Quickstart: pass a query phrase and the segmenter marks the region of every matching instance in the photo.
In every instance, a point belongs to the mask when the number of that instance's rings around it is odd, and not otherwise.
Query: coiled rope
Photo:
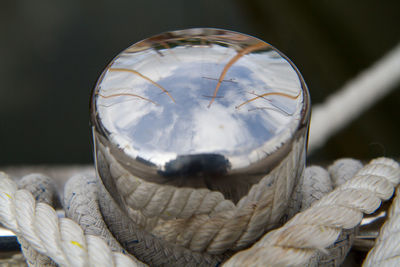
[[[296,266],[311,265],[322,260],[326,251],[331,251],[335,249],[333,245],[343,229],[352,229],[359,223],[362,217],[362,212],[370,213],[379,207],[381,201],[390,198],[400,179],[400,167],[395,161],[385,158],[379,158],[371,162],[363,168],[358,170],[361,166],[358,162],[338,161],[328,169],[329,175],[324,169],[317,167],[306,168],[304,181],[300,190],[301,195],[311,196],[311,198],[302,197],[301,207],[303,211],[297,214],[282,227],[272,231],[265,235],[249,249],[237,253],[224,263],[224,266],[279,266],[283,265]],[[32,248],[44,257],[49,257],[60,266],[136,266],[141,264],[133,257],[115,251],[124,251],[119,245],[117,241],[110,242],[115,232],[108,233],[106,228],[99,227],[103,233],[98,237],[84,233],[84,213],[74,212],[75,219],[80,218],[80,226],[70,219],[64,218],[59,219],[53,208],[42,202],[37,203],[34,196],[25,189],[17,189],[17,185],[3,173],[0,173],[0,221],[8,228],[27,241]],[[92,210],[95,202],[87,202],[86,210]],[[93,186],[92,180],[88,179],[85,184]],[[72,210],[71,206],[65,210],[67,215]],[[328,194],[334,184],[339,186]],[[348,180],[352,173],[356,172],[353,178]],[[40,187],[35,187],[42,191],[48,192]],[[315,183],[320,180],[328,182]],[[36,199],[40,202],[40,194]],[[31,263],[27,262],[33,266],[39,266]],[[311,184],[312,191],[307,183]],[[191,262],[190,266],[197,263]]]
[[[164,240],[156,238],[139,227],[127,216],[122,212],[97,178],[83,175],[78,175],[71,178],[65,186],[64,195],[64,207],[67,216],[80,224],[86,233],[100,236],[112,247],[122,251],[121,243],[128,253],[134,254],[140,260],[146,262],[152,266],[164,266],[173,263],[180,266],[216,266],[222,261],[225,255],[219,255],[213,256],[203,253],[194,252],[182,247],[168,243]]]
[[[291,151],[282,162],[256,184],[252,186],[248,194],[241,199],[236,205],[231,201],[225,199],[221,193],[204,189],[178,188],[166,185],[161,186],[153,183],[146,182],[138,177],[133,176],[116,161],[106,147],[100,147],[109,164],[110,174],[115,179],[117,188],[130,210],[131,216],[135,223],[150,231],[154,235],[173,244],[188,248],[192,251],[217,255],[230,250],[239,250],[248,246],[253,243],[266,231],[277,227],[292,193],[291,189],[297,177],[301,175],[302,169],[297,166],[297,162],[302,162],[304,142],[303,139],[293,143]]]
[[[376,241],[374,248],[370,251],[365,260],[363,266],[367,267],[372,266],[400,266],[400,201],[400,187],[398,187],[396,191],[396,196],[393,201],[388,213],[388,219],[382,227],[379,236]]]
[[[249,249],[237,253],[227,261],[226,266],[301,266],[305,264],[319,251],[324,252],[326,247],[334,243],[343,229],[350,229],[358,225],[363,217],[361,213],[373,213],[380,205],[382,200],[388,200],[392,195],[395,187],[400,182],[400,166],[394,161],[383,158],[374,160],[357,172],[353,178],[340,186],[333,191],[314,203],[310,208],[296,215],[281,228],[271,231]]]
[[[121,253],[113,252],[103,239],[97,236],[89,235],[84,235],[82,228],[76,223],[70,219],[66,218],[58,218],[56,211],[49,205],[43,202],[37,202],[31,193],[24,189],[17,189],[16,183],[9,179],[6,174],[0,172],[0,213],[1,223],[6,227],[16,233],[19,239],[23,238],[37,253],[24,255],[29,258],[28,263],[34,266],[40,265],[45,266],[54,266],[52,262],[46,260],[46,256],[50,258],[56,263],[61,266],[137,266],[132,256],[127,256]]]

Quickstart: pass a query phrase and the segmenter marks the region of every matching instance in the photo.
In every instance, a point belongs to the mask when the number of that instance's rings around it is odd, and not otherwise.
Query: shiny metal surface
[[[309,97],[304,81],[294,65],[272,46],[254,37],[234,32],[215,29],[191,29],[160,34],[135,44],[122,52],[110,63],[101,76],[93,92],[91,107],[91,119],[94,131],[95,142],[109,148],[116,159],[134,175],[151,182],[190,187],[204,187],[222,191],[228,198],[236,199],[247,193],[249,187],[274,168],[290,151],[292,142],[298,138],[306,136],[309,116]],[[243,187],[240,193],[229,194],[233,187]]]

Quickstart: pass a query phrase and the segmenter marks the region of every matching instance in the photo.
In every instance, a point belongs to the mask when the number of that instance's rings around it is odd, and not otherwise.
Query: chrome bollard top
[[[172,185],[178,187],[206,188],[222,192],[226,198],[237,201],[248,192],[249,188],[279,164],[291,150],[293,142],[301,138],[306,139],[309,116],[309,98],[306,86],[296,67],[281,53],[270,45],[256,38],[235,32],[216,29],[191,29],[165,33],[146,39],[133,45],[122,52],[111,62],[102,74],[93,92],[91,106],[91,118],[96,146],[106,148],[116,161],[133,175],[151,183]],[[110,191],[110,181],[104,181]],[[103,180],[106,175],[99,172]]]

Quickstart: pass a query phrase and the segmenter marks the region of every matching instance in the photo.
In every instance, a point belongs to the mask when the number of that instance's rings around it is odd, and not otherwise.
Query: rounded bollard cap
[[[136,43],[119,54],[103,72],[93,92],[91,106],[91,118],[96,142],[109,148],[116,160],[134,175],[150,182],[184,187],[207,188],[219,190],[232,200],[247,192],[248,188],[277,165],[290,152],[292,140],[306,136],[309,117],[309,97],[306,86],[299,72],[289,59],[269,44],[251,36],[224,30],[206,28],[185,30],[163,33]],[[244,185],[243,193],[229,193],[232,188]]]

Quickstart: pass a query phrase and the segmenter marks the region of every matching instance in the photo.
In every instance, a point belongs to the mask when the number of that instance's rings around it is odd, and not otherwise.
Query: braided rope
[[[104,155],[109,166],[111,176],[115,179],[117,188],[129,208],[128,212],[135,223],[150,230],[155,235],[169,242],[188,248],[193,251],[214,254],[221,254],[228,250],[239,250],[251,244],[268,230],[277,227],[291,196],[294,183],[302,171],[301,167],[297,166],[298,161],[302,163],[304,139],[294,143],[291,151],[282,162],[256,184],[252,186],[248,194],[241,199],[236,205],[225,199],[221,193],[203,189],[178,188],[170,186],[162,186],[147,182],[130,174],[112,156],[109,149],[99,144],[99,149]],[[153,226],[148,227],[147,222]]]
[[[323,195],[322,191],[329,187],[324,178],[319,181],[315,178],[319,176],[327,178],[324,169],[316,167],[309,167],[306,171],[305,179],[302,185],[304,193],[312,195],[311,201],[304,205],[308,201],[303,201],[303,209],[311,203],[312,207],[298,214],[283,227],[267,234],[253,247],[234,256],[225,264],[229,266],[242,266],[247,263],[253,265],[284,265],[293,266],[298,265],[317,266],[312,263],[325,264],[329,264],[323,255],[316,260],[316,252],[321,251],[336,239],[341,228],[350,228],[357,224],[361,218],[360,211],[371,212],[380,204],[380,199],[388,199],[393,194],[393,185],[398,183],[400,179],[400,169],[397,163],[388,159],[382,158],[373,161],[358,172],[353,179],[340,186],[334,191],[313,204],[311,202]],[[18,223],[18,218],[14,220],[8,215],[13,212],[12,207],[4,204],[11,204],[13,197],[16,202],[34,202],[32,196],[26,190],[17,190],[15,184],[2,173],[0,177],[0,220],[10,229]],[[360,163],[340,160],[336,162],[328,169],[333,183],[340,183],[349,179],[350,174],[360,168]],[[116,254],[125,258],[121,260],[113,258],[115,265],[124,266],[131,266],[132,261],[123,262],[126,257],[121,254]],[[103,258],[90,259],[96,264],[106,263],[110,265],[110,253]],[[311,191],[304,191],[310,183],[306,180],[320,182],[319,186],[314,183]],[[43,225],[46,230],[38,231],[39,238],[47,238],[43,232],[49,229],[47,225]],[[78,229],[70,228],[74,232],[71,236],[76,236],[75,232],[83,232],[78,225]],[[388,239],[389,232],[381,234],[381,239]],[[56,262],[63,266],[58,260],[65,260],[66,256],[59,256]],[[35,237],[28,237],[28,242],[36,241]],[[36,204],[35,209],[40,211],[36,216],[43,216]],[[333,259],[336,266],[341,259]],[[339,216],[335,215],[338,211],[345,211]],[[63,233],[59,241],[66,241],[71,239],[63,239]],[[104,246],[111,254],[111,251],[103,241]],[[327,251],[332,251],[336,247],[330,247]],[[250,261],[246,262],[246,257],[251,257]],[[23,210],[26,214],[30,216],[30,212]],[[52,257],[46,250],[44,254]],[[388,264],[394,263],[392,257]],[[92,253],[96,253],[97,249],[92,249]],[[395,206],[390,213],[394,214]],[[60,229],[63,224],[60,219]],[[51,253],[56,253],[57,247]],[[28,236],[31,229],[27,229]],[[354,195],[348,193],[353,191]],[[32,205],[28,205],[31,209],[32,211]],[[89,245],[91,241],[86,240]],[[395,227],[393,221],[391,225]],[[54,209],[52,217],[54,218]]]
[[[26,259],[23,254],[16,254],[11,257],[12,258],[4,259],[0,259],[0,266],[5,267],[25,267],[27,266]]]
[[[374,160],[357,172],[354,177],[315,203],[308,209],[297,214],[282,227],[265,235],[251,248],[237,253],[226,262],[223,266],[303,266],[319,251],[323,251],[336,241],[342,229],[350,229],[359,224],[362,218],[362,212],[371,213],[378,208],[382,201],[392,197],[394,186],[400,182],[400,168],[398,163],[385,157]]]
[[[120,244],[130,253],[135,255],[140,260],[146,262],[152,266],[176,265],[181,266],[216,266],[223,260],[223,256],[214,256],[194,252],[159,239],[153,236],[134,224],[119,208],[97,178],[81,175],[76,175],[69,180],[65,186],[64,195],[64,207],[66,215],[81,225],[84,230],[85,234],[90,234],[102,237],[114,250],[124,252]],[[100,209],[99,202],[102,204]]]
[[[400,242],[400,187],[397,186],[396,195],[388,212],[388,219],[382,227],[380,231],[379,237],[377,238],[375,246],[371,249],[366,258],[363,264],[364,267],[375,266],[400,266],[400,252],[399,248]]]
[[[337,187],[343,184],[353,177],[363,166],[361,162],[353,159],[345,159],[336,160],[331,166],[328,167],[328,173],[325,169],[316,166],[308,167],[306,170],[305,179],[302,190],[303,194],[303,204],[301,209],[304,210],[310,207],[312,203],[320,199],[325,195],[329,193],[332,189]],[[341,266],[341,265],[352,246],[358,227],[350,229],[343,229],[340,235],[334,243],[326,249],[328,253],[321,253],[319,250],[308,262],[306,267],[312,267],[316,266],[321,267]]]
[[[320,199],[325,195],[332,191],[333,189],[331,178],[328,172],[324,168],[317,166],[311,166],[306,168],[303,181],[301,188],[302,197],[300,203],[301,201],[301,210],[304,210],[310,207],[312,203]]]
[[[23,236],[35,250],[50,257],[60,266],[137,266],[132,259],[120,253],[113,253],[104,241],[99,237],[88,235],[84,235],[80,226],[70,219],[64,218],[58,219],[56,212],[52,207],[44,203],[37,203],[31,193],[26,190],[18,190],[16,185],[5,173],[0,173],[0,222],[15,233]]]
[[[125,254],[126,252],[108,229],[101,214],[97,203],[98,199],[97,191],[97,179],[84,175],[79,174],[72,177],[68,180],[64,187],[64,196],[63,205],[66,217],[71,219],[81,226],[85,234],[93,235],[102,237],[107,243],[113,251],[120,252]]]

